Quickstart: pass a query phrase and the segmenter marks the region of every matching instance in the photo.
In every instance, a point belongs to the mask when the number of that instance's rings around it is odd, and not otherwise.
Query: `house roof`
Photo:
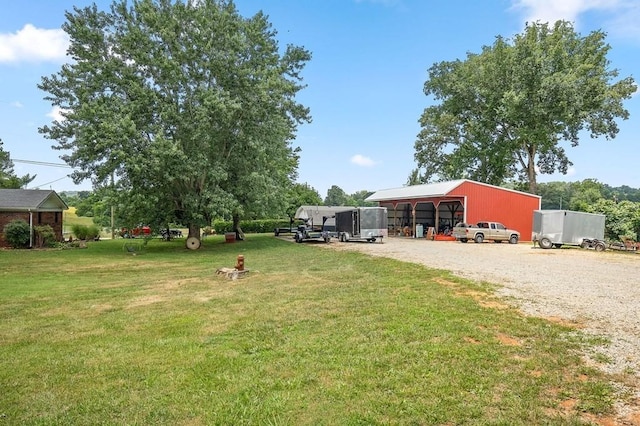
[[[459,179],[450,181],[416,185],[406,186],[398,188],[387,189],[378,191],[365,199],[365,201],[385,201],[437,197],[443,197],[448,195],[455,189],[465,182],[470,182],[476,184],[495,188],[500,190],[513,192],[528,196],[540,198],[536,195],[488,184],[474,181],[467,179]]]
[[[14,189],[0,189],[0,211],[54,211],[67,210],[68,206],[58,195],[54,190],[36,190]]]
[[[365,199],[365,201],[380,201],[419,198],[445,196],[461,184],[467,180],[462,179],[450,181],[416,185],[380,190]]]

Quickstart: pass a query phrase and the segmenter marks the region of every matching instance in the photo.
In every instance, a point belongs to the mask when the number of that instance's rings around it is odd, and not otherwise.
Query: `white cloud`
[[[62,122],[66,120],[66,119],[63,114],[67,111],[58,106],[54,106],[50,112],[45,115],[50,118],[54,121]]]
[[[23,106],[23,104],[22,103],[18,101],[15,101],[11,103],[11,106],[17,108],[22,108]]]
[[[580,28],[580,16],[589,13],[599,13],[600,27],[607,33],[616,37],[640,41],[640,27],[637,23],[640,19],[640,3],[636,0],[511,0],[513,10],[521,11],[526,22],[547,22],[552,23],[558,20],[566,20],[574,23],[576,28]]]
[[[10,33],[0,34],[0,62],[30,62],[53,61],[61,61],[65,59],[67,48],[69,44],[69,40],[67,34],[60,29],[43,29],[37,28],[30,24],[26,24],[23,28],[15,33]]]
[[[524,10],[527,22],[532,22],[539,21],[552,23],[559,19],[575,22],[581,13],[592,10],[603,10],[616,8],[621,4],[620,0],[564,0],[560,1],[556,0],[513,0],[513,8]]]
[[[360,154],[357,154],[350,158],[351,163],[360,166],[367,167],[371,167],[379,163],[377,163],[377,162],[368,157],[364,156]]]

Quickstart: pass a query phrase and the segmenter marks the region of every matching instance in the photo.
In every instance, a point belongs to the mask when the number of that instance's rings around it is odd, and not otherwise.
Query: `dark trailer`
[[[336,232],[340,241],[344,242],[349,241],[363,241],[374,242],[388,236],[388,216],[386,207],[360,207],[349,210],[335,213],[335,220]]]

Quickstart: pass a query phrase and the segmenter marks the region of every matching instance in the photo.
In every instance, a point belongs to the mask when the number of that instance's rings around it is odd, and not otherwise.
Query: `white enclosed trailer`
[[[547,249],[564,245],[569,245],[582,246],[583,248],[592,247],[599,251],[605,250],[606,246],[604,241],[605,215],[565,210],[535,210],[533,213],[533,223],[532,242],[537,243],[542,248]]]

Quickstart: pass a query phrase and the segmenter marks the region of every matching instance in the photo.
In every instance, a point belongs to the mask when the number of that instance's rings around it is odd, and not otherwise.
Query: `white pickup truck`
[[[521,235],[518,231],[506,228],[502,223],[482,221],[474,225],[462,223],[458,223],[453,229],[452,234],[458,241],[465,243],[470,240],[481,243],[485,240],[491,240],[498,243],[504,241],[508,241],[512,244],[517,244]]]

